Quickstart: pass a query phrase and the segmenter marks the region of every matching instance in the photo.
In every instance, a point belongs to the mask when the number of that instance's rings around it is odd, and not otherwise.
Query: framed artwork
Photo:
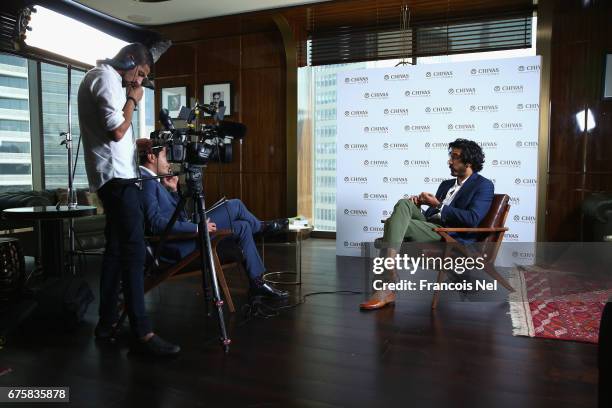
[[[162,88],[161,93],[161,106],[169,111],[169,115],[172,119],[176,119],[179,113],[182,106],[187,106],[187,87],[185,86],[180,87]]]
[[[212,83],[203,85],[203,103],[208,104],[215,105],[219,107],[225,107],[224,115],[229,117],[232,113],[232,108],[231,103],[233,99],[231,82],[226,82],[224,83]],[[205,114],[206,117],[211,115]]]
[[[604,80],[603,99],[612,99],[612,54],[608,53],[605,57],[604,64]]]

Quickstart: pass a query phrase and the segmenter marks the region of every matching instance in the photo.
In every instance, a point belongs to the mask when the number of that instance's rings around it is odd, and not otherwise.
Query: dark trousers
[[[211,212],[209,216],[212,222],[216,224],[218,229],[231,229],[243,251],[245,262],[245,268],[250,280],[254,280],[260,277],[265,270],[263,262],[256,247],[254,240],[253,235],[261,230],[262,222],[252,214],[240,200],[236,199],[231,199]]]
[[[135,184],[121,184],[111,180],[103,186],[97,193],[103,204],[106,217],[106,225],[105,229],[106,247],[103,260],[100,287],[100,307],[99,312],[101,324],[114,324],[118,319],[118,300],[119,292],[122,286],[127,311],[132,331],[136,336],[141,337],[152,331],[150,320],[146,314],[144,300],[144,269],[145,255],[144,232],[144,218],[139,189]]]

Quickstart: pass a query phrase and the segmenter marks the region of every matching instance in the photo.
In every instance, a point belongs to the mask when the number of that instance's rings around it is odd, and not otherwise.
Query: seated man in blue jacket
[[[404,240],[416,242],[431,242],[440,241],[440,235],[432,229],[438,227],[477,227],[489,211],[494,195],[494,187],[493,182],[477,173],[483,169],[485,154],[476,142],[464,139],[458,139],[449,144],[449,158],[447,163],[453,178],[442,182],[435,195],[427,192],[398,201],[391,216],[385,221],[384,232],[382,241],[387,250],[387,257],[395,257],[397,250]],[[366,310],[379,309],[395,301],[395,294],[391,291],[376,291],[369,300],[360,304],[360,308]],[[476,234],[458,233],[453,235],[459,242],[472,242],[476,240]],[[425,212],[420,209],[421,205],[430,206]]]
[[[244,265],[250,281],[251,293],[255,295],[279,298],[288,297],[288,292],[279,290],[263,281],[262,276],[265,270],[262,260],[256,248],[253,236],[257,232],[271,233],[283,230],[288,224],[288,219],[279,219],[267,222],[260,221],[248,210],[240,200],[234,199],[227,201],[209,213],[208,228],[211,233],[218,229],[230,229],[241,248],[244,256]],[[147,180],[142,183],[142,199],[147,231],[152,234],[159,235],[164,231],[175,210],[179,200],[177,191],[178,177],[174,176],[166,178]],[[143,177],[171,173],[170,165],[167,160],[165,146],[154,146],[150,139],[138,139],[137,143],[141,173]],[[162,251],[162,256],[178,261],[196,250],[197,244],[195,239],[182,241],[166,242]],[[197,232],[197,224],[192,223],[183,212],[178,218],[172,228],[170,234],[193,233]]]

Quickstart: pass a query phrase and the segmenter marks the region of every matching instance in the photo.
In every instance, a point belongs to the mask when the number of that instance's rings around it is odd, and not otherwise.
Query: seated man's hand
[[[440,203],[438,199],[436,198],[434,194],[426,192],[423,192],[419,195],[418,199],[422,205],[423,204],[433,207],[437,207]]]
[[[161,181],[162,185],[169,189],[170,191],[175,192],[177,191],[178,187],[177,188],[179,179],[178,176],[169,176],[171,177],[166,177],[161,179]]]
[[[210,218],[208,218],[207,221],[208,231],[209,233],[214,232],[217,230],[217,227],[215,223],[211,222]]]
[[[417,206],[420,207],[422,203],[420,202],[419,197],[419,196],[414,195],[409,197],[405,200],[407,200],[413,203]]]

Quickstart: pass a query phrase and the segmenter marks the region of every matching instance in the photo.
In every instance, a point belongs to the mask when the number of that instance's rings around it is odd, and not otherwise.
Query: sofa
[[[612,239],[612,192],[600,192],[598,193],[593,193],[586,197],[582,204],[583,222],[583,241],[590,242],[598,242]]]

